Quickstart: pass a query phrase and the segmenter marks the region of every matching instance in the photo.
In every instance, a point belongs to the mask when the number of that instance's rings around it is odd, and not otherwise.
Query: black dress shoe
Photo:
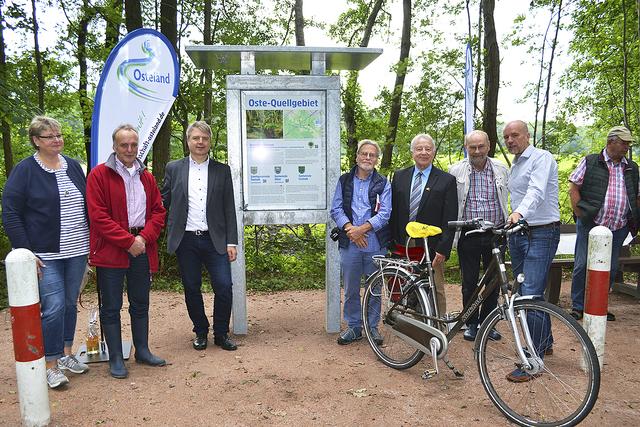
[[[478,329],[478,325],[474,324],[469,324],[463,335],[463,339],[469,341],[475,341],[475,339],[477,335]]]
[[[214,339],[214,344],[220,347],[224,350],[231,351],[237,350],[237,345],[227,336],[229,335],[225,335],[223,336],[215,336]]]
[[[495,328],[494,328],[490,330],[488,334],[489,338],[494,341],[498,341],[501,340],[502,336]]]
[[[208,341],[207,334],[202,334],[204,335],[197,335],[193,341],[193,348],[197,350],[203,350],[207,348]]]

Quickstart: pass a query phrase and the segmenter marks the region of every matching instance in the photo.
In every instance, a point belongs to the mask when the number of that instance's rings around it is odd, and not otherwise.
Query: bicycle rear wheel
[[[428,303],[424,300],[416,287],[403,298],[402,294],[410,280],[411,276],[402,270],[394,268],[385,268],[382,272],[375,275],[368,281],[362,303],[362,315],[365,335],[372,349],[384,364],[395,369],[407,369],[413,366],[422,359],[424,353],[416,349],[397,335],[387,318],[387,314],[393,305],[397,303],[396,309],[407,316],[422,319],[414,315],[417,313],[430,315],[432,312]],[[372,329],[378,330],[379,337],[372,333]]]
[[[600,367],[595,350],[587,334],[577,322],[565,312],[554,305],[543,301],[521,300],[514,303],[517,328],[516,333],[520,336],[522,345],[526,346],[523,327],[519,319],[527,319],[528,330],[537,349],[523,349],[531,362],[536,363],[535,351],[540,356],[537,360],[539,368],[527,372],[521,365],[514,334],[508,321],[496,309],[483,323],[476,342],[476,359],[482,383],[491,400],[508,419],[522,426],[564,426],[577,424],[589,414],[597,399],[600,383]],[[489,333],[493,327],[503,336],[500,341],[491,341]]]

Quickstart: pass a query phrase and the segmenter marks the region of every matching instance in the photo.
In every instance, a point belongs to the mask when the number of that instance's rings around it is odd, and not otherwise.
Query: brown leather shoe
[[[511,382],[517,383],[521,383],[530,381],[542,375],[543,374],[539,373],[532,375],[525,372],[519,369],[516,369],[506,376],[506,379]]]

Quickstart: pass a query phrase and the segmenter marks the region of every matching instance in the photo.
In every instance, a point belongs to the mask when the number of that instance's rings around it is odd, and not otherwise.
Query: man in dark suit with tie
[[[214,292],[213,325],[214,343],[225,350],[236,350],[237,346],[228,336],[232,302],[232,284],[230,263],[236,260],[238,239],[232,178],[229,166],[209,158],[211,129],[205,121],[197,121],[187,128],[187,140],[190,156],[168,163],[161,193],[168,216],[167,249],[169,253],[176,253],[184,288],[187,309],[194,326],[195,338],[192,346],[197,350],[207,349],[209,321],[205,313],[201,288],[203,264],[208,271]]]
[[[426,134],[417,134],[411,142],[411,152],[415,165],[395,172],[392,182],[392,209],[390,222],[392,237],[396,245],[396,252],[404,255],[407,236],[405,229],[408,222],[414,221],[442,228],[442,234],[428,238],[428,244],[435,274],[436,298],[439,314],[446,314],[446,301],[444,291],[444,262],[449,257],[455,233],[447,228],[447,222],[456,220],[458,210],[456,181],[453,176],[435,167],[432,163],[435,156],[435,145],[432,138]],[[411,241],[409,253],[410,257],[418,260],[423,256],[424,250],[419,242]]]

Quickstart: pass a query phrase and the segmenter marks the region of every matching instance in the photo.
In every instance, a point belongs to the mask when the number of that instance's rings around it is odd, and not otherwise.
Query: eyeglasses
[[[211,138],[208,136],[192,136],[189,138],[193,141],[198,142],[202,141],[203,142],[210,142]]]
[[[358,153],[358,157],[359,156],[363,158],[369,158],[373,159],[378,158],[378,154],[376,153],[360,152],[362,153]]]
[[[48,142],[50,142],[56,140],[61,140],[63,139],[63,135],[61,134],[58,134],[54,135],[50,135],[42,136],[44,135],[39,135],[38,138],[45,140]]]

